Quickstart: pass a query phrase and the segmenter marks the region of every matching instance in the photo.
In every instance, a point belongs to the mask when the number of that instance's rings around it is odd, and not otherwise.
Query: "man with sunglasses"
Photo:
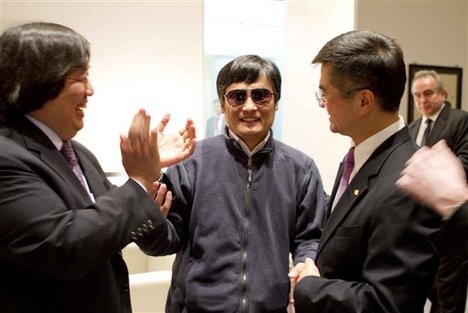
[[[318,53],[312,62],[321,64],[321,73],[318,96],[319,105],[328,111],[331,131],[351,138],[352,146],[338,173],[330,199],[327,216],[315,261],[307,259],[305,269],[301,272],[294,295],[296,313],[307,312],[393,312],[422,313],[427,295],[435,274],[437,263],[435,251],[429,237],[438,230],[440,218],[422,207],[396,187],[395,183],[406,162],[417,149],[402,118],[398,113],[400,101],[405,87],[406,73],[402,50],[396,41],[376,32],[364,31],[353,31],[341,35],[328,42]]]
[[[290,281],[288,276],[290,252],[295,264],[302,262],[306,257],[314,258],[320,235],[325,203],[321,179],[314,161],[306,155],[274,139],[271,131],[281,94],[281,75],[275,64],[255,55],[239,56],[223,67],[217,76],[217,92],[227,125],[223,134],[200,141],[192,157],[179,165],[168,169],[167,174],[173,184],[174,199],[168,217],[178,234],[168,246],[157,245],[150,253],[159,254],[178,252],[173,268],[173,276],[166,306],[166,312],[285,312],[289,302]]]

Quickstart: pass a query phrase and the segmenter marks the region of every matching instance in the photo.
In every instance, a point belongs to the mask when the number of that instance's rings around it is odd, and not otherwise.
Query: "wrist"
[[[152,190],[153,181],[151,181],[148,179],[144,177],[138,176],[130,176],[130,178],[137,182],[146,192],[150,192],[148,191]]]
[[[443,220],[447,220],[452,217],[461,206],[468,202],[468,188],[464,187],[465,188],[454,189],[452,193],[447,193],[444,195],[437,198],[437,201],[432,202],[432,206],[435,211],[441,216]]]
[[[443,220],[447,220],[451,218],[460,208],[460,207],[466,203],[465,200],[464,202],[458,203],[445,208],[443,212],[442,218]]]

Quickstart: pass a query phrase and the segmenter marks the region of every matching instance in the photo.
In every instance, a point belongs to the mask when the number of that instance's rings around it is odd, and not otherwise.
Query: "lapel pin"
[[[358,196],[360,191],[359,189],[354,189],[353,194],[355,195],[353,196]]]

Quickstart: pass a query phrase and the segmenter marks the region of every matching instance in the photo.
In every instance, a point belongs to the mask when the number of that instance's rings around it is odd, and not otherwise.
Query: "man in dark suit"
[[[295,289],[295,312],[395,312],[422,313],[426,297],[436,270],[435,252],[429,238],[438,228],[440,219],[417,204],[394,185],[405,163],[416,150],[403,119],[397,115],[406,80],[405,65],[401,48],[394,40],[376,32],[364,31],[352,31],[330,40],[319,52],[312,62],[321,64],[321,76],[317,98],[320,106],[325,107],[329,115],[330,131],[351,137],[353,148],[346,158],[347,165],[340,167],[329,202],[328,216],[320,241],[315,263],[308,258]]]
[[[413,79],[411,90],[416,108],[421,112],[422,117],[412,122],[409,126],[411,136],[416,142],[420,146],[424,145],[431,146],[442,139],[446,140],[448,145],[464,164],[465,171],[468,173],[468,112],[451,108],[449,103],[446,102],[447,94],[443,82],[437,72],[430,70],[423,70],[416,73]],[[431,125],[428,131],[427,139],[423,142],[424,133],[426,132],[428,120],[431,120]]]
[[[409,126],[411,136],[419,146],[432,146],[441,139],[445,139],[450,148],[463,163],[466,173],[468,173],[468,112],[456,109],[452,109],[446,100],[447,94],[442,81],[437,72],[430,70],[424,70],[416,73],[413,79],[411,90],[415,105],[421,113],[422,117],[412,122]],[[468,280],[468,262],[458,249],[450,247],[443,242],[437,245],[439,252],[439,267],[435,285],[429,296],[432,303],[431,313],[464,313]]]
[[[167,137],[159,138],[169,142],[167,150],[158,151],[158,138],[168,120],[166,116],[156,130],[149,131],[150,117],[142,110],[135,115],[127,136],[121,136],[122,163],[130,179],[119,188],[111,185],[94,155],[82,145],[72,139],[83,126],[88,97],[94,93],[88,77],[89,57],[89,44],[81,35],[62,25],[47,23],[31,23],[9,28],[0,37],[0,252],[0,313],[60,312],[117,313],[131,312],[129,292],[128,271],[119,251],[132,241],[142,245],[165,238],[169,230],[163,213],[171,203],[170,194],[163,185],[156,183],[162,166],[173,164],[191,154],[194,142],[194,130],[190,122],[178,142]],[[178,149],[174,144],[182,144]]]

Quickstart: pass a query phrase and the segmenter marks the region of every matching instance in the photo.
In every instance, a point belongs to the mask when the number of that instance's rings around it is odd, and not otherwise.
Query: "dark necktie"
[[[421,143],[421,146],[427,145],[427,140],[429,136],[431,129],[432,120],[430,119],[428,119],[425,121],[426,125],[426,129],[425,129]]]
[[[351,147],[348,152],[345,158],[344,167],[342,175],[340,182],[333,204],[333,209],[341,197],[348,186],[350,177],[352,172],[354,168],[354,151],[355,147]]]
[[[64,141],[63,144],[62,148],[60,151],[63,155],[67,161],[71,168],[73,172],[80,182],[85,189],[86,191],[87,189],[85,181],[85,177],[79,165],[79,163],[77,157],[73,148],[70,142],[71,141]]]

